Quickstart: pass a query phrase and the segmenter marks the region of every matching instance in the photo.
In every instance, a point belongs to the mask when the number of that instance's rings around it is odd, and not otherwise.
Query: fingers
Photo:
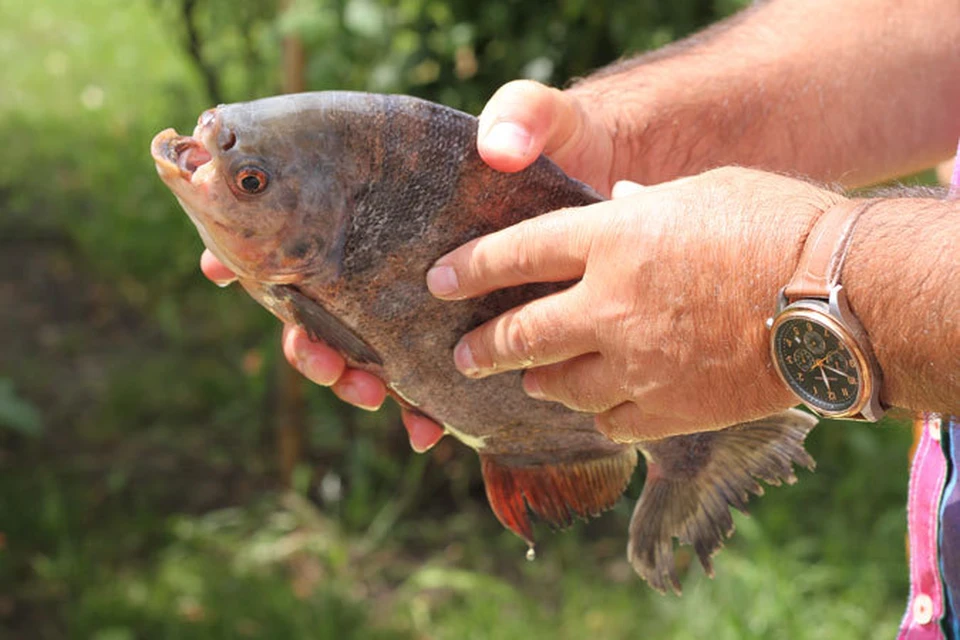
[[[318,385],[331,387],[334,393],[342,400],[365,410],[377,410],[383,403],[386,397],[386,388],[383,382],[371,374],[357,370],[348,370],[344,359],[338,352],[321,342],[313,341],[301,327],[285,324],[282,337],[282,350],[287,361],[304,376]],[[445,434],[443,428],[424,416],[404,410],[402,416],[412,448],[419,453],[425,452],[434,446]],[[204,250],[201,259],[201,270],[207,278],[220,286],[226,286],[237,280],[235,274],[226,267],[208,250]]]
[[[333,392],[342,400],[365,410],[377,410],[386,398],[386,387],[380,379],[364,371],[348,369],[342,356],[324,343],[312,341],[302,328],[285,324],[282,341],[284,355],[291,365],[316,384],[331,387]],[[422,453],[433,447],[446,433],[442,427],[428,418],[409,410],[402,410],[402,421],[407,431],[411,446],[415,451]]]
[[[626,397],[622,387],[620,377],[611,372],[605,359],[598,353],[589,353],[570,360],[529,370],[523,375],[523,389],[534,398],[558,402],[573,410],[591,413],[602,413],[622,403]]]
[[[587,207],[576,211],[560,210],[527,220],[489,235],[473,240],[439,259],[427,273],[427,285],[432,294],[443,299],[461,299],[481,295],[497,289],[534,282],[560,282],[579,278],[583,275],[591,238],[590,227],[581,223],[590,216],[580,215]]]
[[[402,421],[407,431],[411,446],[416,452],[421,453],[425,452],[431,448],[445,435],[445,431],[440,425],[420,414],[409,410],[402,410],[401,415]]]
[[[383,382],[371,374],[357,370],[348,370],[344,359],[338,352],[321,342],[314,342],[301,327],[285,324],[282,337],[282,349],[285,357],[291,365],[307,378],[318,385],[331,387],[334,393],[342,400],[365,410],[377,410],[386,399],[386,388]],[[425,452],[434,446],[445,434],[443,428],[424,416],[404,410],[402,416],[412,448],[419,453]],[[207,278],[220,286],[227,286],[237,279],[235,274],[221,263],[209,250],[204,250],[201,259],[201,269]]]
[[[282,344],[284,354],[289,363],[311,381],[322,386],[332,386],[344,373],[346,366],[346,362],[340,354],[323,343],[312,341],[304,330],[300,327],[292,325],[284,325]]]
[[[531,164],[542,153],[549,155],[562,166],[562,159],[568,150],[580,145],[584,139],[586,119],[578,101],[568,93],[528,80],[519,80],[504,85],[492,96],[479,117],[478,150],[482,158],[494,169],[507,172],[519,171]]]
[[[386,388],[383,382],[378,378],[369,373],[354,369],[347,369],[339,379],[332,385],[331,389],[341,400],[365,410],[374,411],[380,408],[386,397]]]
[[[344,358],[336,351],[324,343],[312,341],[302,328],[290,325],[285,325],[282,341],[284,355],[291,365],[316,384],[323,386],[330,386],[336,395],[344,401],[364,409],[373,411],[381,406],[386,396],[386,391],[384,383],[371,374],[357,370],[347,370]]]
[[[207,278],[219,286],[226,287],[237,279],[236,275],[216,258],[209,249],[205,249],[201,255],[200,264],[201,270]]]
[[[504,313],[465,335],[454,349],[454,363],[464,375],[477,378],[500,372],[554,363],[596,350],[596,334],[587,314],[577,311],[581,307],[579,290],[575,287],[533,301]]]

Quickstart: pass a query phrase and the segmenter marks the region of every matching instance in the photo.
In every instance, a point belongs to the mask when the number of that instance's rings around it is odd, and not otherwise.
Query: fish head
[[[173,128],[160,132],[155,137],[150,148],[160,177],[172,191],[196,226],[205,245],[222,262],[242,278],[270,283],[292,284],[331,269],[338,263],[342,246],[347,181],[340,179],[349,162],[337,162],[340,138],[335,131],[335,120],[303,122],[295,103],[282,97],[216,107],[201,114],[192,136],[179,135]]]

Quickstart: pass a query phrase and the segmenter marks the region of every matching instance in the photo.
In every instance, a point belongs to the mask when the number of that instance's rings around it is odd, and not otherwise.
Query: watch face
[[[807,404],[827,414],[846,414],[857,404],[861,394],[862,376],[858,360],[836,332],[809,314],[785,318],[774,326],[773,352],[782,376],[795,393]]]

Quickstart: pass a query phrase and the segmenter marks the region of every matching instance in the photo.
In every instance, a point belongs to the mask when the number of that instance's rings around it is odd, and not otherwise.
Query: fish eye
[[[266,188],[268,180],[265,172],[259,168],[253,167],[245,167],[238,172],[235,179],[236,184],[243,192],[253,195],[261,192]]]

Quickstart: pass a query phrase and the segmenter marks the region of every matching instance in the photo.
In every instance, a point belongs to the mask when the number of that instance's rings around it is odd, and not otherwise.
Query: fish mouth
[[[166,129],[155,136],[151,144],[151,152],[161,177],[167,180],[178,178],[196,184],[196,178],[205,173],[202,169],[210,166],[214,156],[211,150],[216,147],[212,144],[216,138],[219,121],[217,109],[211,109],[201,115],[193,135],[189,136],[180,135],[173,129]]]

